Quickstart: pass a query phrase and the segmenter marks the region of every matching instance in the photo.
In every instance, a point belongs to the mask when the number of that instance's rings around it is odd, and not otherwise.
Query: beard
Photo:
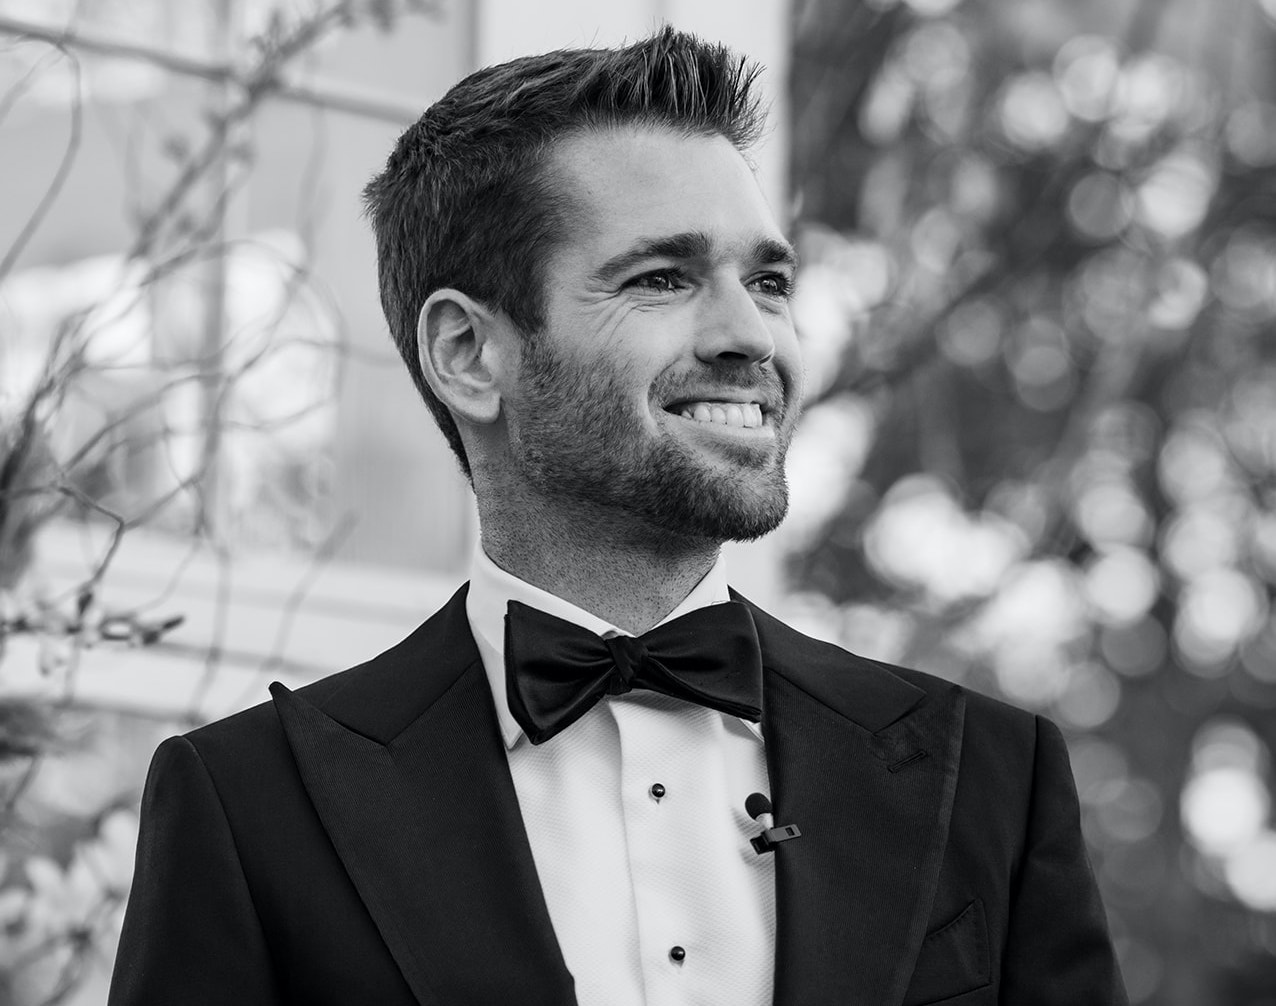
[[[783,465],[795,422],[783,422],[795,402],[776,412],[778,447],[764,455],[748,445],[723,442],[718,451],[730,464],[711,463],[695,447],[672,436],[653,433],[647,420],[633,408],[624,372],[588,368],[557,356],[534,336],[524,343],[519,417],[509,422],[512,464],[525,482],[545,498],[623,514],[660,532],[724,541],[753,541],[778,527],[788,510],[788,488]],[[782,390],[777,372],[755,364],[735,364],[684,377],[680,385]],[[676,400],[677,387],[652,388],[651,404]]]

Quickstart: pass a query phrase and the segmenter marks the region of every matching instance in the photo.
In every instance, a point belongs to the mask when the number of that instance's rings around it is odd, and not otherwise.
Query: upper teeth
[[[688,402],[680,406],[678,414],[685,418],[737,427],[755,428],[763,426],[763,418],[760,404],[754,403]]]

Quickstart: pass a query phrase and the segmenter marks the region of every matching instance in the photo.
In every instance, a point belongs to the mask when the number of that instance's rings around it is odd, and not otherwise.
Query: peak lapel
[[[465,617],[464,586],[442,610],[401,644],[348,675],[336,691],[293,693],[276,682],[270,691],[308,793],[340,858],[417,999],[425,1006],[515,1002],[553,1006],[575,1003],[573,983],[555,938],[528,844],[483,669]]]
[[[961,747],[964,700],[952,686],[925,691],[880,665],[804,636],[754,608],[765,664],[763,725],[776,824],[797,824],[803,835],[776,848],[777,947],[774,1004],[782,1006],[831,1001],[848,1006],[896,1006],[902,1001],[924,934],[946,841]]]

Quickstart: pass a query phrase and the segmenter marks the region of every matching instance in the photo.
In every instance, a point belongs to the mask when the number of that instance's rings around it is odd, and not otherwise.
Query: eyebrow
[[[605,283],[613,281],[641,262],[655,258],[679,260],[704,259],[710,257],[713,247],[713,240],[705,232],[695,231],[642,240],[604,263],[592,274],[595,280]],[[765,265],[782,264],[797,268],[798,256],[792,245],[785,241],[765,237],[755,240],[749,254],[750,261]]]

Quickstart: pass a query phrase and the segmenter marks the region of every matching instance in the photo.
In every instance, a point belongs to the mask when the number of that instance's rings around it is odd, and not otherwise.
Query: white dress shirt
[[[762,829],[743,809],[750,792],[770,793],[759,725],[643,689],[604,698],[576,723],[542,744],[532,746],[508,709],[503,658],[504,620],[508,601],[513,598],[602,635],[618,627],[499,568],[478,545],[474,552],[466,612],[489,679],[516,793],[551,920],[581,1006],[761,1006],[772,1002],[775,928],[773,854],[756,854],[748,841]],[[722,558],[664,622],[706,605],[729,600]],[[656,783],[665,788],[659,800],[651,792]]]

